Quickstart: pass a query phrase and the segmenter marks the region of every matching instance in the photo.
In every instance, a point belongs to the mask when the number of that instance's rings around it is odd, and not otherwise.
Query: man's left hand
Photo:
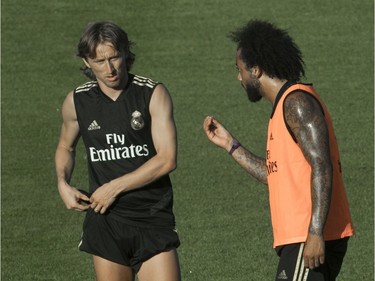
[[[306,267],[313,269],[319,267],[320,265],[324,263],[325,257],[325,242],[322,236],[323,235],[309,234],[305,244],[305,247],[303,255],[305,268]]]

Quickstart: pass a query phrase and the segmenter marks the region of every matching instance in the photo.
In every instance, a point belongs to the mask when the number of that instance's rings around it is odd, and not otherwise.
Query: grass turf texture
[[[253,18],[268,19],[287,29],[301,47],[307,67],[307,81],[313,82],[331,112],[340,146],[345,181],[357,234],[350,242],[348,252],[338,280],[372,280],[374,255],[373,230],[373,84],[373,1],[303,1],[200,1],[131,1],[115,0],[103,5],[103,1],[3,0],[1,20],[2,28],[2,64],[1,87],[2,109],[1,274],[2,280],[94,280],[94,274],[89,256],[77,250],[83,214],[67,211],[59,197],[56,187],[53,159],[61,122],[60,109],[66,93],[86,79],[79,73],[80,61],[74,57],[76,44],[85,24],[93,20],[110,19],[122,26],[136,44],[134,51],[137,56],[133,72],[164,82],[169,89],[174,100],[179,146],[179,167],[171,176],[174,184],[177,225],[182,243],[179,252],[183,280],[191,281],[208,280],[273,280],[278,259],[273,251],[266,188],[247,176],[228,156],[206,140],[202,130],[202,122],[205,115],[212,114],[224,123],[244,145],[262,155],[265,148],[267,119],[271,109],[269,103],[250,104],[236,79],[236,70],[234,66],[235,47],[225,35]],[[80,143],[73,185],[84,189],[87,185],[85,157]]]

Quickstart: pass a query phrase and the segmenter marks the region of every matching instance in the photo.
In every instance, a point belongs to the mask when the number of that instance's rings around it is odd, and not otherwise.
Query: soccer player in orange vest
[[[328,111],[311,84],[304,84],[299,81],[304,75],[304,64],[300,50],[288,33],[268,21],[252,20],[243,27],[231,33],[231,39],[237,44],[236,63],[238,70],[238,78],[252,103],[264,98],[272,104],[272,110],[269,121],[266,158],[259,157],[247,149],[217,120],[210,115],[205,118],[203,128],[209,140],[221,148],[225,149],[238,164],[259,181],[268,185],[271,216],[274,240],[273,245],[279,257],[279,264],[274,280],[335,280],[340,270],[346,252],[349,237],[353,235],[354,231],[342,176],[338,147]]]

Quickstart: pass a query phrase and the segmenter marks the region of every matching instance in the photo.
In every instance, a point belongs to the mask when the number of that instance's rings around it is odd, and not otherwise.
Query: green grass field
[[[61,123],[60,108],[66,93],[86,80],[79,70],[81,62],[75,58],[75,48],[83,28],[89,21],[106,19],[113,20],[124,28],[136,45],[134,50],[137,56],[133,72],[163,82],[169,89],[174,101],[179,146],[178,169],[171,175],[174,185],[177,226],[182,243],[179,250],[183,281],[273,280],[278,259],[273,249],[266,187],[259,184],[242,171],[227,154],[208,142],[203,133],[202,124],[204,116],[212,114],[224,123],[244,145],[264,156],[267,123],[271,108],[265,100],[255,105],[249,103],[236,77],[237,73],[234,65],[235,47],[226,36],[229,32],[254,18],[268,19],[288,30],[302,50],[307,67],[306,81],[313,82],[331,113],[340,147],[345,181],[353,218],[357,233],[351,240],[338,281],[373,280],[374,276],[374,86],[374,50],[373,1],[328,0],[300,1],[295,0],[273,1],[240,0],[236,1],[192,0],[168,1],[139,1],[117,0],[110,1],[36,0],[1,0],[1,7],[1,105],[1,145],[1,276],[3,281],[40,280],[95,280],[90,256],[77,250],[81,232],[82,214],[66,210],[57,192],[53,160]],[[73,184],[81,188],[87,188],[85,156],[80,143]]]

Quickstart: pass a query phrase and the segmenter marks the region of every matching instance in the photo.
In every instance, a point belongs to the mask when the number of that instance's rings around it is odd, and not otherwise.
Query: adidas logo
[[[277,279],[286,280],[289,278],[287,276],[285,270],[282,270],[278,276]]]
[[[96,121],[95,119],[90,125],[88,128],[89,131],[94,130],[99,130],[101,128]]]

